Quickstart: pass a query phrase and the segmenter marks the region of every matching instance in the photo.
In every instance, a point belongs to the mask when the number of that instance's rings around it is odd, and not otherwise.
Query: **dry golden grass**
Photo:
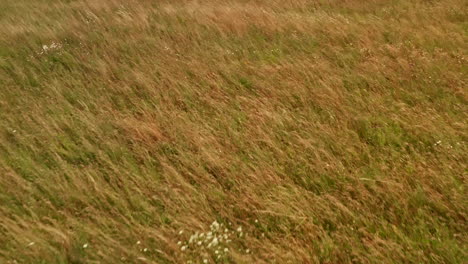
[[[467,48],[468,10],[466,1],[340,0],[201,0],[197,1],[103,0],[1,0],[0,11],[0,263],[188,263],[276,263],[467,263],[466,187],[467,173]],[[205,255],[192,244],[183,252],[177,241],[186,241],[192,233],[207,231],[214,220],[234,229],[241,225],[246,235],[232,240],[227,256]]]

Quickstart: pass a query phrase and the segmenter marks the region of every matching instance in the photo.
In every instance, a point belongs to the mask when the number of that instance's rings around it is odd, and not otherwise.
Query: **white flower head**
[[[197,233],[193,235],[192,234],[189,240],[189,242],[190,244],[194,242],[194,241],[198,239],[198,233]]]
[[[215,237],[213,239],[209,244],[209,246],[217,246],[219,243],[218,239],[219,238]]]
[[[89,244],[88,246],[88,243],[84,243],[86,244],[83,244],[83,248],[85,249],[88,248]]]
[[[210,229],[214,232],[218,231],[220,226],[218,222],[216,220],[210,225]]]

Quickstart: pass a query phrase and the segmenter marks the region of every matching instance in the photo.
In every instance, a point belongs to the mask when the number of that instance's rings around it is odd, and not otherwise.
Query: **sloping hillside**
[[[0,0],[0,263],[395,263],[467,263],[467,253],[467,80],[468,6],[465,0],[197,0]]]

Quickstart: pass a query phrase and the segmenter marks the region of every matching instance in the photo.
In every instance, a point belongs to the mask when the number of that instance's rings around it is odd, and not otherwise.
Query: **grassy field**
[[[0,0],[0,263],[425,263],[468,263],[467,183],[468,97],[468,3],[463,0],[164,0]]]

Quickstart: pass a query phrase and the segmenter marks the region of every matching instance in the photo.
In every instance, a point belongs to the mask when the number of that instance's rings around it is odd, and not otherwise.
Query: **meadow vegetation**
[[[0,263],[377,263],[465,263],[467,259],[467,82],[468,4],[463,0],[158,0],[0,0]],[[195,250],[187,241],[209,231],[214,222],[229,229],[229,248],[223,244],[222,257],[217,258],[218,249]]]

